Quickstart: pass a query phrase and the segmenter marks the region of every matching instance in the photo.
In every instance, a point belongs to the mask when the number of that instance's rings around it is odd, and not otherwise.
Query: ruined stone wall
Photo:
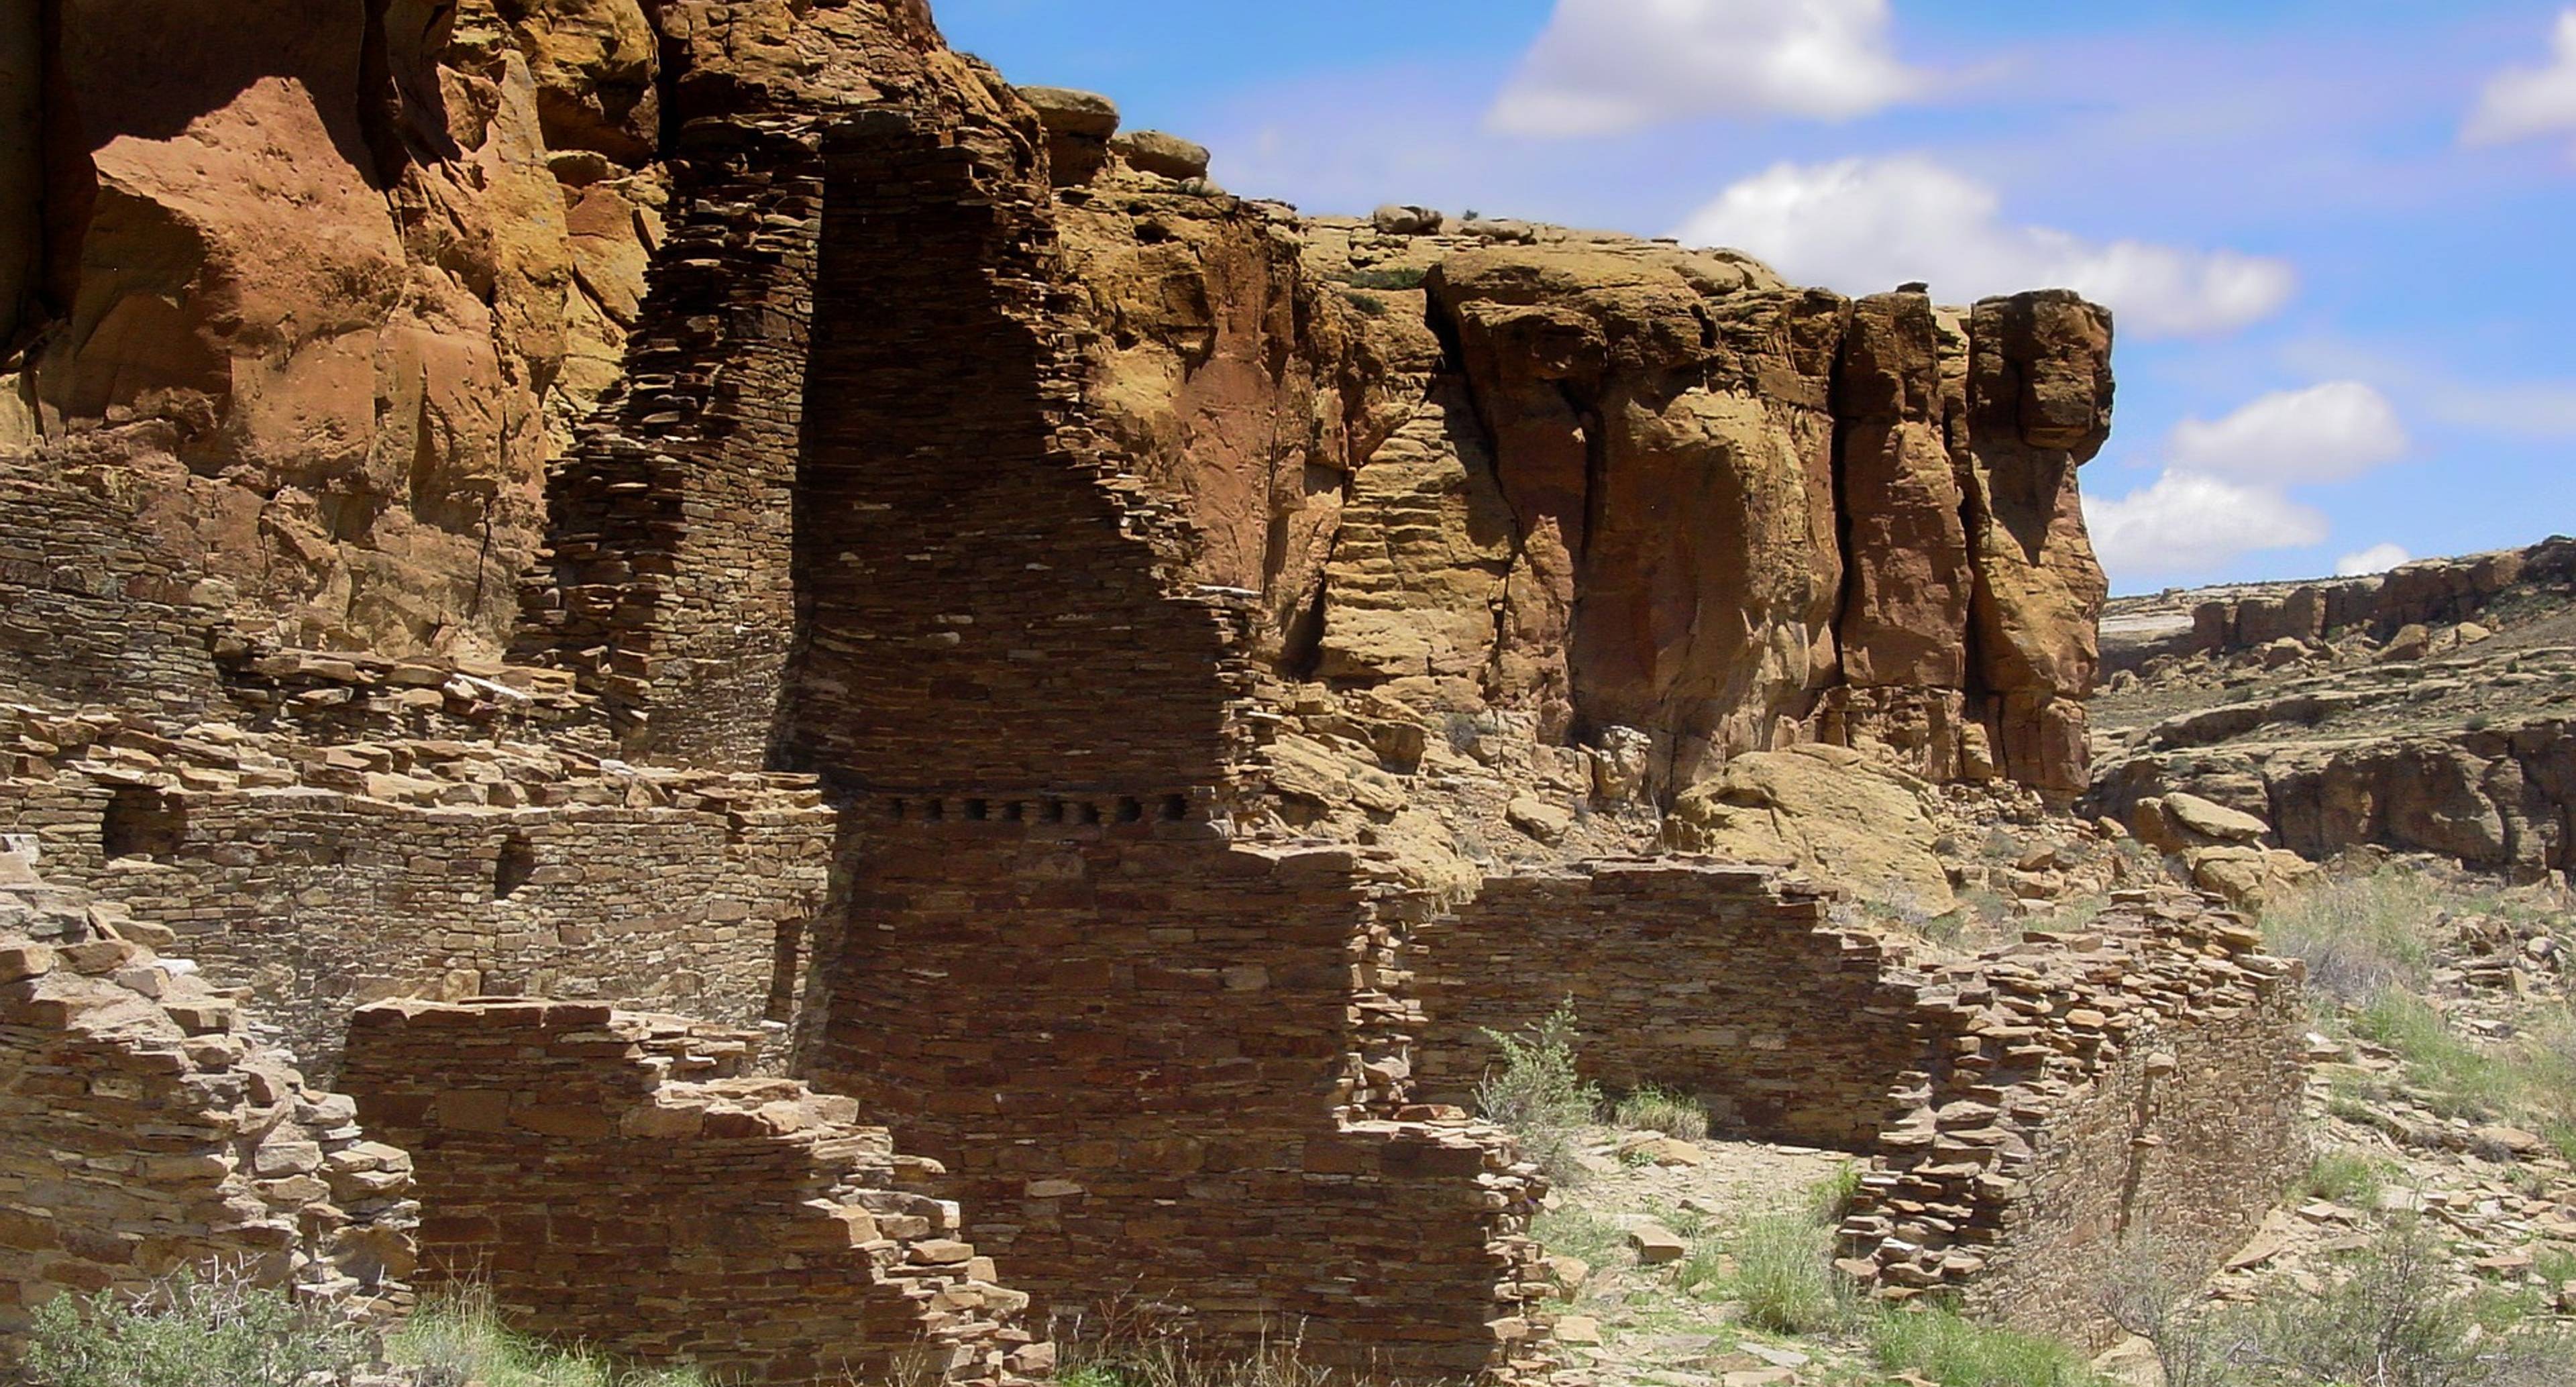
[[[404,1302],[413,1262],[411,1167],[406,1154],[360,1133],[350,1099],[308,1086],[283,1057],[247,1037],[233,1001],[119,933],[153,935],[85,894],[39,883],[16,855],[0,855],[0,1363],[36,1308],[57,1295],[141,1291],[157,1277],[221,1260],[258,1285],[295,1287],[303,1295],[366,1305]]]
[[[1891,1298],[1957,1292],[1971,1309],[2039,1333],[2099,1337],[2109,1331],[2101,1300],[2115,1269],[2145,1259],[2187,1284],[2203,1277],[2246,1239],[2307,1163],[2300,1123],[2302,1015],[2294,963],[2261,955],[2254,931],[2196,896],[2123,893],[2084,936],[2047,937],[1966,959],[1884,943],[1861,929],[1826,927],[1821,902],[1756,869],[1640,862],[1592,864],[1587,871],[1493,879],[1476,900],[1413,931],[1423,1010],[1414,1051],[1417,1091],[1433,1100],[1465,1091],[1495,1055],[1482,1030],[1530,1026],[1570,996],[1582,1026],[1577,1048],[1585,1075],[1618,1089],[1648,1082],[1710,1102],[1715,1117],[1753,1136],[1843,1147],[1874,1158],[1842,1231],[1843,1269]]]
[[[133,504],[30,470],[0,468],[0,693],[11,698],[109,702],[141,712],[188,716],[219,703],[219,679],[211,653],[215,617],[191,596],[202,574],[144,540]]]
[[[422,1194],[423,1284],[468,1280],[487,1287],[513,1326],[651,1363],[692,1363],[714,1376],[792,1387],[861,1381],[1010,1382],[1044,1366],[1050,1354],[1017,1325],[1027,1296],[997,1284],[992,1262],[958,1239],[956,1207],[907,1189],[934,1172],[896,1151],[883,1128],[860,1126],[861,1105],[782,1080],[739,1077],[752,1038],[680,1019],[616,1012],[595,1003],[481,1001],[459,1006],[393,1002],[361,1009],[353,1020],[347,1079],[368,1128],[413,1150]]]
[[[1619,1091],[1652,1084],[1703,1103],[1721,1127],[1757,1136],[1860,1151],[1873,1151],[1892,1089],[1929,1060],[1912,990],[1889,979],[1890,954],[1874,936],[1826,925],[1827,900],[1765,869],[1683,864],[1668,860],[1588,862],[1575,871],[1488,879],[1474,900],[1415,928],[1410,956],[1427,1021],[1414,1046],[1414,1078],[1425,1101],[1472,1104],[1475,1084],[1501,1057],[1487,1030],[1518,1034],[1569,1004],[1579,1024],[1577,1047],[1586,1076]]]
[[[807,926],[824,897],[835,816],[801,777],[610,771],[540,747],[387,742],[319,748],[232,732],[220,741],[143,736],[113,721],[0,709],[19,750],[0,782],[0,821],[35,838],[50,873],[125,899],[138,917],[169,928],[214,980],[253,989],[265,1020],[280,1027],[307,1063],[330,1069],[351,1006],[384,997],[527,993],[682,1004],[736,1025],[789,1015]]]
[[[794,597],[789,575],[791,496],[799,439],[821,185],[816,119],[693,122],[675,161],[677,207],[627,359],[621,398],[583,429],[575,451],[549,475],[549,561],[527,575],[518,652],[581,671],[586,685],[606,697],[628,753],[672,762],[746,768],[762,766],[776,730],[778,679],[792,634]]]
[[[1921,987],[1919,1008],[1936,1037],[1935,1066],[1891,1095],[1893,1118],[1841,1232],[1847,1257],[1840,1265],[1891,1297],[1958,1291],[1968,1306],[2026,1330],[2104,1341],[2112,1335],[2102,1297],[2117,1269],[2147,1261],[2186,1284],[2203,1278],[2244,1241],[2308,1162],[2299,1114],[2304,1075],[2298,964],[2259,953],[2260,937],[2238,918],[2182,893],[2121,892],[2086,935],[2034,941],[1934,970]]]
[[[1249,678],[1223,596],[1188,594],[1174,579],[1185,540],[1172,509],[1124,473],[1077,409],[1071,296],[1055,276],[1043,181],[1025,131],[993,122],[944,133],[894,111],[856,118],[833,136],[810,410],[810,447],[800,478],[797,574],[806,619],[794,675],[795,754],[877,790],[930,789],[1023,796],[1042,791],[1113,791],[1159,798],[1218,783],[1232,749],[1224,713]]]
[[[1543,1187],[1493,1132],[1461,1122],[1371,1121],[1335,1112],[1362,1097],[1353,980],[1371,921],[1348,851],[1273,853],[1229,845],[1196,825],[1052,826],[872,821],[852,860],[848,914],[826,945],[800,1071],[882,1117],[902,1144],[948,1164],[973,1237],[1045,1304],[1061,1312],[1161,1301],[1189,1310],[1180,1329],[1210,1347],[1302,1333],[1309,1361],[1415,1377],[1463,1375],[1525,1363],[1537,1250],[1524,1234]]]

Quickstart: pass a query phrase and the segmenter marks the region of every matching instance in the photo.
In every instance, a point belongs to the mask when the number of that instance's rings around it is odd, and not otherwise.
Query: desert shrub
[[[2331,880],[2264,911],[2263,923],[2269,946],[2276,953],[2306,961],[2311,991],[2347,1007],[2366,1006],[2394,988],[2420,988],[2429,976],[2431,954],[2424,926],[2442,905],[2439,888],[2419,874],[2392,869],[2367,876]]]
[[[2167,1387],[2539,1387],[2576,1380],[2576,1343],[2563,1328],[2539,1321],[2529,1297],[2485,1291],[2465,1295],[2452,1290],[2448,1251],[2421,1226],[2391,1228],[2341,1262],[2335,1282],[2314,1295],[2281,1289],[2247,1306],[2214,1305],[2192,1285],[2135,1270],[2122,1274],[2106,1302],[2115,1321],[2153,1346]]]
[[[1355,310],[1368,317],[1383,317],[1388,311],[1388,304],[1376,295],[1351,289],[1345,289],[1342,296]]]
[[[2275,1297],[2253,1306],[2234,1357],[2257,1383],[2346,1383],[2361,1387],[2536,1387],[2567,1382],[2576,1371],[2576,1351],[2563,1331],[2539,1325],[2516,1326],[2501,1334],[2480,1323],[2471,1299],[2451,1293],[2447,1251],[2422,1227],[2400,1227],[2383,1234],[2346,1262],[2347,1277],[2318,1296]]]
[[[1054,1335],[1060,1357],[1055,1379],[1063,1387],[1324,1387],[1328,1382],[1346,1387],[1372,1387],[1373,1379],[1334,1372],[1305,1358],[1302,1333],[1265,1334],[1251,1348],[1211,1352],[1193,1342],[1185,1313],[1168,1304],[1120,1296],[1103,1305],[1098,1314],[1058,1323]]]
[[[1870,1326],[1870,1347],[1879,1364],[1890,1373],[1914,1372],[1946,1387],[2091,1387],[2101,1381],[2077,1350],[2054,1340],[2024,1335],[1968,1320],[1945,1308],[1932,1307],[1882,1313]]]
[[[296,1303],[286,1291],[256,1285],[239,1266],[219,1264],[207,1270],[184,1270],[139,1293],[103,1292],[87,1301],[70,1295],[56,1296],[35,1311],[25,1351],[26,1376],[38,1387],[294,1387],[315,1374],[334,1377],[373,1360],[366,1337],[321,1308]]]
[[[581,1347],[560,1348],[509,1330],[500,1320],[488,1288],[469,1284],[426,1297],[400,1329],[388,1338],[387,1352],[392,1361],[414,1369],[420,1387],[662,1387],[706,1387],[706,1379],[692,1369],[635,1370]]]
[[[1860,1187],[1864,1167],[1856,1160],[1842,1166],[1833,1173],[1818,1179],[1809,1186],[1805,1195],[1808,1215],[1818,1224],[1829,1226],[1838,1224],[1847,1212]]]
[[[1802,1211],[1763,1215],[1748,1219],[1731,1242],[1736,1268],[1726,1293],[1741,1303],[1745,1321],[1759,1328],[1790,1334],[1810,1334],[1841,1327],[1851,1319],[1856,1303],[1854,1291],[1831,1265],[1832,1232]]]
[[[1373,290],[1409,290],[1421,288],[1426,278],[1426,270],[1418,267],[1354,269],[1344,277],[1344,282],[1355,288]]]
[[[2364,1153],[2347,1149],[2320,1153],[2313,1162],[2305,1181],[2308,1191],[2317,1197],[2347,1203],[2366,1205],[2374,1203],[2385,1178],[2379,1162]]]
[[[1621,1098],[1614,1109],[1614,1122],[1623,1129],[1659,1131],[1669,1136],[1694,1141],[1704,1138],[1709,1128],[1707,1112],[1696,1103],[1647,1084]]]
[[[1558,1182],[1578,1183],[1584,1173],[1579,1161],[1581,1132],[1595,1121],[1603,1102],[1597,1087],[1579,1077],[1576,1052],[1577,1020],[1570,1002],[1560,1004],[1546,1019],[1516,1035],[1488,1029],[1485,1033],[1501,1051],[1500,1067],[1489,1071],[1477,1086],[1479,1112],[1518,1136],[1525,1154]]]

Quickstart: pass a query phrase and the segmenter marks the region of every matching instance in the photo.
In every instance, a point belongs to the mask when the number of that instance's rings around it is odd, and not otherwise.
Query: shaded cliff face
[[[1934,781],[2008,777],[2065,795],[2084,785],[2083,711],[2097,661],[2094,625],[2106,587],[2083,530],[2074,474],[2108,436],[2109,315],[2067,293],[2030,294],[1951,311],[1909,292],[1852,300],[1792,287],[1741,256],[1502,222],[1413,235],[1231,199],[1111,162],[1059,205],[1067,261],[1100,325],[1087,398],[1138,468],[1176,493],[1201,531],[1195,577],[1260,594],[1266,652],[1283,674],[1388,696],[1424,716],[1522,713],[1542,738],[1599,747],[1638,731],[1651,742],[1650,787],[1668,798],[1735,753],[1822,740],[1878,750]]]
[[[618,384],[668,210],[683,126],[696,116],[845,87],[844,100],[970,84],[963,63],[944,54],[920,6],[620,0],[263,0],[177,7],[107,0],[11,5],[0,32],[0,258],[0,455],[36,453],[52,468],[131,478],[157,541],[219,581],[205,593],[259,630],[298,643],[390,652],[494,653],[517,617],[516,580],[545,540],[545,474],[598,399]]]

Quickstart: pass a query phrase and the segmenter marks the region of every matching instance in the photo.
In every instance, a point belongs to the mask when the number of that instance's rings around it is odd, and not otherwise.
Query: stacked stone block
[[[162,936],[79,892],[43,885],[14,854],[0,860],[0,1043],[0,1361],[37,1307],[57,1295],[141,1291],[160,1276],[220,1264],[254,1282],[361,1309],[406,1303],[414,1253],[410,1159],[359,1130],[350,1098],[309,1087],[285,1056],[247,1037],[236,1003],[138,941]]]
[[[886,1381],[1004,1384],[1043,1374],[1052,1353],[1018,1326],[1027,1296],[998,1284],[992,1262],[960,1239],[958,1207],[919,1191],[937,1167],[897,1153],[885,1129],[858,1125],[860,1103],[783,1080],[743,1077],[756,1037],[678,1018],[623,1013],[595,1003],[476,999],[463,1004],[389,1002],[360,1009],[353,1021],[346,1079],[370,1128],[414,1150],[425,1207],[421,1230],[425,1287],[468,1278],[487,1286],[511,1324],[648,1363],[693,1363],[716,1377],[781,1387]]]
[[[2120,1267],[2148,1264],[2186,1284],[2204,1277],[2249,1235],[2308,1163],[2299,1114],[2305,1074],[2299,964],[2260,953],[2260,936],[2237,917],[2186,893],[2123,892],[2085,935],[2034,941],[1938,970],[1921,990],[1920,1009],[1936,1022],[1924,1073],[1894,1093],[1877,1169],[1867,1175],[1843,1232],[1848,1269],[1894,1297],[1956,1291],[1970,1309],[2035,1332],[2113,1338],[2103,1299]]]
[[[1474,900],[1422,923],[1412,935],[1416,990],[1429,1017],[1414,1047],[1417,1091],[1430,1102],[1465,1103],[1501,1055],[1488,1032],[1517,1033],[1536,1026],[1561,1005],[1572,1007],[1587,1074],[1618,1091],[1653,1084],[1703,1102],[1721,1128],[1864,1153],[1874,1149],[1888,1092],[1921,1061],[1922,1038],[1911,1024],[1917,1001],[1896,951],[1865,931],[1830,927],[1826,894],[1771,869],[1672,859],[1588,862],[1571,871],[1490,878]]]
[[[2190,1283],[2238,1247],[2307,1164],[2297,1117],[2304,1079],[2297,964],[2261,955],[2256,933],[2195,895],[2123,893],[2083,936],[2045,937],[1976,957],[1945,960],[1826,922],[1822,899],[1765,869],[1653,862],[1601,862],[1579,871],[1491,880],[1476,900],[1416,930],[1417,987],[1428,1013],[1415,1048],[1417,1085],[1432,1100],[1463,1094],[1497,1057],[1485,1030],[1527,1027],[1570,998],[1586,1074],[1619,1089],[1649,1083],[1695,1096],[1743,1135],[1852,1149],[1873,1158],[1842,1234],[1845,1270],[1891,1298],[1955,1292],[1970,1309],[2043,1333],[2105,1334],[2103,1295],[2116,1268],[2146,1259]]]
[[[322,1071],[334,1065],[350,1008],[386,997],[523,993],[684,1005],[739,1026],[789,1018],[809,924],[825,897],[836,816],[807,777],[641,770],[535,744],[387,740],[320,746],[207,723],[164,737],[115,716],[0,706],[0,821],[31,838],[54,876],[118,897],[141,918],[169,931],[216,982],[255,989],[263,1012]]]
[[[823,194],[819,114],[769,116],[749,115],[692,122],[673,162],[677,209],[628,353],[623,396],[582,429],[577,446],[549,477],[550,551],[523,584],[522,654],[572,669],[608,703],[618,738],[631,756],[746,770],[764,765],[776,731],[777,697],[795,620],[789,561],[817,237]]]
[[[1526,1370],[1547,1327],[1537,1248],[1525,1234],[1545,1185],[1502,1136],[1451,1111],[1419,1107],[1366,1116],[1354,1080],[1363,1062],[1353,967],[1369,963],[1373,913],[1350,852],[1270,852],[1229,844],[1200,824],[1080,825],[878,822],[856,856],[841,937],[824,941],[800,1071],[883,1117],[902,1143],[948,1164],[974,1234],[1055,1315],[1091,1317],[1123,1300],[1183,1309],[1178,1331],[1209,1352],[1300,1336],[1310,1362],[1418,1379]]]

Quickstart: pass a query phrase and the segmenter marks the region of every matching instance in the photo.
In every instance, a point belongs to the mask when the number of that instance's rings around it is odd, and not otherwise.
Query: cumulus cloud
[[[2098,242],[2052,228],[2007,222],[1996,190],[1927,158],[1900,156],[1810,165],[1784,163],[1733,184],[1689,219],[1679,233],[1687,241],[1740,248],[1771,262],[1791,277],[1855,292],[1875,292],[1914,280],[1929,281],[1944,299],[1963,300],[2033,288],[2072,288],[2113,308],[2123,329],[2144,336],[2186,336],[2232,331],[2269,316],[2288,300],[2297,285],[2294,271],[2281,261],[2224,250],[2202,251],[2130,240]]]
[[[2496,75],[2486,85],[2463,129],[2463,138],[2473,144],[2495,144],[2560,134],[2576,134],[2576,6],[2560,13],[2553,36],[2550,61],[2546,66],[2513,68]]]
[[[2219,478],[2168,470],[2150,485],[2118,498],[2084,500],[2087,525],[2100,561],[2114,574],[2129,576],[2187,574],[2214,570],[2245,554],[2261,550],[2303,547],[2323,542],[2330,530],[2325,515],[2274,490],[2241,485]]]
[[[1505,133],[1542,136],[1600,135],[1690,116],[1775,114],[1834,120],[1863,116],[1924,90],[1931,77],[1898,61],[1891,50],[1888,0],[1559,0],[1549,23],[1489,112],[1488,125]]]
[[[2125,579],[2203,574],[2219,570],[2247,553],[2322,544],[2331,529],[2323,513],[2288,494],[2291,484],[2345,482],[2404,456],[2410,444],[2397,412],[2376,389],[2356,381],[2335,381],[2262,395],[2214,422],[2192,418],[2176,426],[2162,448],[2164,468],[2155,482],[2118,498],[2085,499],[2087,524],[2105,568]],[[2377,571],[2405,561],[2406,551],[2386,543],[2342,558],[2337,568],[2346,573]]]
[[[2167,448],[2167,461],[2179,470],[2276,483],[2342,481],[2403,457],[2410,443],[2393,405],[2377,389],[2358,381],[2335,381],[2300,390],[2276,392],[2261,397],[2213,423],[2192,417],[2177,425]]]
[[[2335,570],[2338,576],[2359,576],[2385,572],[2409,561],[2412,556],[2408,550],[2396,544],[2384,542],[2338,558]]]

